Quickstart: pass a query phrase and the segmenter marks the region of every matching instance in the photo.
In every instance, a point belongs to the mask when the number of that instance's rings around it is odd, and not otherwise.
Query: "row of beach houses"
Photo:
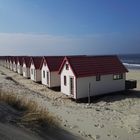
[[[104,94],[116,92],[125,90],[125,86],[126,72],[129,72],[128,71],[122,63],[117,56],[113,55],[97,56],[91,56],[81,55],[79,56],[1,56],[0,59],[0,64],[5,67],[13,71],[18,73],[24,77],[29,78],[35,82],[41,82],[44,86],[45,84],[48,88],[59,87],[60,87],[62,93],[63,93],[75,99],[85,98],[89,96],[89,95],[92,96]]]

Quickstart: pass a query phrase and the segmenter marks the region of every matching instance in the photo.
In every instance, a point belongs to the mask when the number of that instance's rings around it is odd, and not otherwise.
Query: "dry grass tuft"
[[[3,72],[1,72],[1,75],[7,75]]]
[[[18,82],[11,77],[8,76],[4,78],[11,81],[12,81],[17,84],[20,84]]]
[[[33,101],[30,101],[25,98],[25,97],[23,98],[19,97],[15,94],[11,93],[7,93],[0,91],[0,101],[3,101],[10,105],[16,109],[22,111],[24,111],[24,114],[21,119],[21,123],[26,124],[24,125],[29,124],[27,125],[31,124],[41,126],[45,124],[47,124],[51,125],[56,126],[57,122],[56,124],[55,117],[52,116],[46,109],[42,109],[38,106],[37,102]]]

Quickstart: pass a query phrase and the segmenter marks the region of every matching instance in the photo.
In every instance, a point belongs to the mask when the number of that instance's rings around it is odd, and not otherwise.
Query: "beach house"
[[[8,70],[9,68],[10,70],[10,56],[7,56],[6,61]]]
[[[8,60],[8,56],[6,56],[5,59],[5,67],[8,68],[9,61]]]
[[[23,73],[23,56],[18,56],[17,59],[17,74],[18,72],[21,76]]]
[[[22,58],[23,62],[23,69],[22,67],[23,73],[23,77],[28,78],[30,78],[30,65],[31,57],[24,57]]]
[[[59,71],[61,82],[61,92],[75,99],[85,98],[90,96],[94,96],[104,94],[125,90],[125,86],[126,72],[128,72],[128,71],[121,62],[118,58],[119,57],[112,55],[114,56],[97,56],[77,57],[65,57]]]
[[[30,76],[31,80],[35,81],[36,82],[41,82],[41,70],[40,66],[42,61],[42,57],[31,57],[30,70]]]
[[[6,63],[5,59],[5,56],[0,56],[0,64],[1,66],[5,66],[5,61]]]
[[[45,56],[47,57],[43,57],[41,65],[41,73],[42,79],[41,77],[42,81],[42,84],[46,85],[50,88],[55,87],[59,87],[60,85],[60,75],[58,74],[59,70],[59,69],[64,58],[63,56]]]
[[[16,72],[17,72],[17,56],[13,56],[13,71]]]
[[[13,56],[11,56],[10,59],[10,70],[13,70]]]

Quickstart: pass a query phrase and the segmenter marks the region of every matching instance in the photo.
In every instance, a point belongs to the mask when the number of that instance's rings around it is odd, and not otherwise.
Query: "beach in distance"
[[[129,73],[126,74],[127,79],[133,79],[137,80],[137,88],[133,90],[117,93],[99,96],[92,99],[90,105],[83,101],[77,103],[61,93],[62,92],[52,90],[40,84],[34,82],[29,79],[26,79],[10,70],[0,66],[0,89],[1,93],[11,94],[19,99],[29,101],[33,101],[37,103],[39,109],[48,110],[51,115],[54,116],[55,120],[58,124],[60,129],[52,128],[48,130],[46,126],[36,128],[41,130],[39,131],[35,131],[25,126],[18,123],[20,116],[22,112],[17,111],[12,107],[1,101],[0,106],[0,118],[6,118],[4,119],[0,119],[0,124],[1,128],[0,133],[1,138],[11,140],[10,134],[14,139],[20,137],[28,140],[36,139],[40,140],[45,139],[52,139],[57,140],[58,138],[63,139],[68,138],[66,139],[93,140],[130,140],[139,140],[140,136],[140,73],[140,69],[129,69]]]

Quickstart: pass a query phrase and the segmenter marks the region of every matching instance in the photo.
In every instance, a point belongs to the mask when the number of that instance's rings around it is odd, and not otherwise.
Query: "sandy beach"
[[[62,129],[65,130],[63,133],[68,132],[73,136],[77,137],[77,139],[92,140],[124,140],[139,140],[140,136],[140,70],[131,70],[127,75],[127,79],[137,79],[137,88],[133,90],[124,92],[111,94],[93,98],[92,103],[89,105],[83,102],[77,103],[61,93],[62,92],[52,90],[43,85],[34,82],[29,79],[26,79],[19,75],[5,68],[0,66],[0,89],[5,92],[9,93],[14,94],[19,98],[24,99],[28,101],[33,101],[37,102],[39,108],[47,109],[56,119]],[[12,77],[12,80],[6,77]],[[69,139],[73,139],[73,137]]]

